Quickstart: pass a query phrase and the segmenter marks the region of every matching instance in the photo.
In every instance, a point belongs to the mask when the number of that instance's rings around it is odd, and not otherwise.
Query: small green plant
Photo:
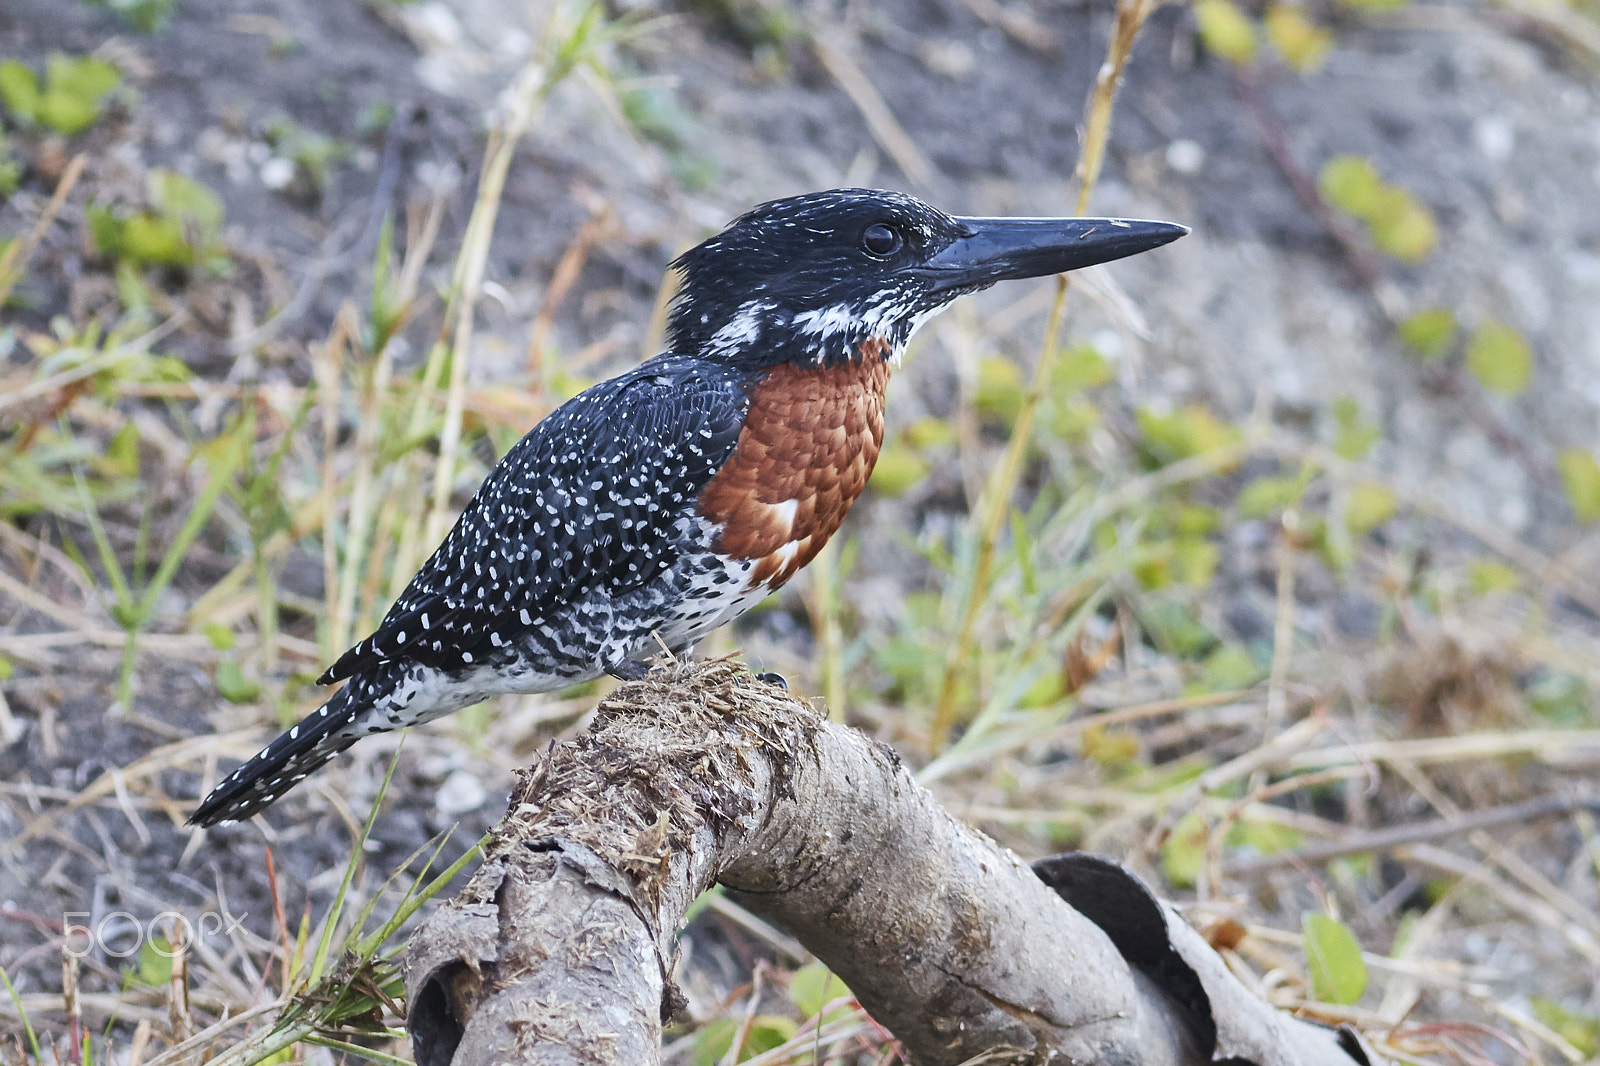
[[[198,181],[168,169],[156,168],[146,178],[147,209],[129,213],[101,205],[91,205],[86,212],[93,242],[100,254],[136,268],[151,266],[186,268],[202,265],[215,270],[224,269],[227,261],[222,241],[223,207],[216,195]]]
[[[1403,321],[1399,327],[1399,336],[1424,361],[1438,361],[1448,354],[1457,334],[1456,317],[1446,308],[1429,308],[1418,312]]]
[[[1193,9],[1200,38],[1209,52],[1238,65],[1247,65],[1255,59],[1258,43],[1258,37],[1255,25],[1231,0],[1196,0]]]
[[[172,12],[176,0],[83,0],[92,6],[101,7],[111,11],[119,16],[134,29],[142,33],[153,33],[162,27]]]
[[[1429,210],[1402,188],[1385,182],[1369,160],[1359,156],[1341,155],[1329,161],[1322,169],[1318,182],[1321,193],[1328,201],[1363,223],[1378,250],[1404,262],[1418,263],[1433,253],[1439,238],[1438,224]]]
[[[16,190],[20,183],[23,170],[22,163],[11,154],[9,142],[3,131],[0,131],[0,198],[7,197]],[[0,255],[5,249],[0,245]]]
[[[1591,524],[1600,518],[1600,463],[1592,452],[1582,448],[1570,447],[1565,449],[1558,455],[1557,463],[1566,497],[1575,517],[1582,523]]]
[[[1320,69],[1332,44],[1332,33],[1308,20],[1300,7],[1278,2],[1268,9],[1263,21],[1267,36],[1276,51],[1286,64],[1298,71],[1310,72]]]
[[[180,529],[160,561],[154,574],[146,579],[151,521],[148,509],[141,514],[131,573],[125,570],[109,538],[98,509],[81,474],[76,475],[80,499],[103,569],[115,595],[110,615],[125,630],[126,638],[117,689],[117,704],[125,710],[129,705],[137,656],[138,637],[154,617],[158,600],[176,575],[177,570],[208,521],[217,502],[230,483],[245,445],[236,432],[214,438],[199,450],[209,472],[206,485],[192,505]],[[94,577],[85,567],[86,577]]]
[[[1532,372],[1532,353],[1525,340],[1511,326],[1492,320],[1482,324],[1474,333],[1467,346],[1466,366],[1488,391],[1506,396],[1516,396],[1526,387]]]
[[[66,415],[79,395],[93,395],[104,401],[114,401],[125,384],[177,384],[188,380],[188,369],[178,358],[153,354],[135,322],[125,322],[108,331],[95,319],[76,329],[63,317],[52,321],[52,334],[29,334],[22,346],[36,358],[35,381],[11,394],[16,399],[53,397],[42,415],[21,422],[14,434],[0,441],[0,519],[43,512],[80,518],[78,480],[85,479],[96,503],[120,502],[132,497],[137,475],[137,432],[127,424],[104,444],[55,421],[57,414]]]
[[[669,167],[674,177],[686,190],[695,191],[708,187],[717,176],[717,166],[714,160],[694,150],[705,137],[697,128],[694,117],[671,88],[662,85],[626,86],[620,87],[619,97],[624,115],[641,136],[658,145],[665,151]]]
[[[1312,986],[1312,995],[1320,1001],[1343,1005],[1353,1004],[1361,998],[1368,982],[1368,971],[1357,940],[1348,928],[1336,919],[1319,912],[1308,912],[1302,918],[1302,934]]]
[[[796,1035],[799,1026],[792,1019],[779,1015],[758,1015],[744,1028],[743,1039],[733,1061],[741,1062],[783,1045]],[[701,1027],[695,1034],[693,1053],[689,1061],[696,1066],[716,1066],[727,1061],[734,1039],[741,1034],[741,1023],[732,1018],[720,1018]]]
[[[0,100],[13,120],[23,125],[41,127],[65,135],[75,134],[91,126],[101,116],[104,99],[120,85],[121,77],[116,67],[108,62],[88,56],[73,57],[58,53],[48,56],[43,84],[31,67],[15,59],[0,61]]]
[[[1378,427],[1364,419],[1359,404],[1353,397],[1343,396],[1335,400],[1332,409],[1337,430],[1334,446],[1335,453],[1352,462],[1362,460],[1383,435]]]
[[[270,122],[263,136],[276,158],[267,165],[271,169],[276,163],[282,172],[268,183],[293,196],[313,201],[321,197],[336,166],[351,157],[353,149],[349,143],[304,127],[285,117]],[[263,174],[274,174],[270,169]]]

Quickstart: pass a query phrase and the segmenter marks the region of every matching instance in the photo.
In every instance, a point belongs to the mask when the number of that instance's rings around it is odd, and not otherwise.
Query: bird
[[[1101,218],[959,217],[902,192],[840,188],[773,200],[755,207],[671,263],[680,281],[668,317],[664,352],[566,401],[536,425],[493,468],[446,537],[390,608],[376,631],[349,649],[317,680],[346,683],[321,706],[223,779],[188,818],[197,827],[250,818],[363,736],[423,723],[497,695],[558,690],[608,674],[624,680],[640,679],[661,647],[684,656],[707,634],[755,606],[816,557],[867,483],[883,440],[885,389],[914,332],[951,301],[1001,281],[1057,274],[1161,247],[1189,231],[1174,223]]]

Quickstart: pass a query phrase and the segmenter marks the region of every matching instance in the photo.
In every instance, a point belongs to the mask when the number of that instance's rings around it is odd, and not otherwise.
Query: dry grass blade
[[[102,774],[80,791],[63,806],[39,815],[0,847],[10,854],[19,854],[21,847],[29,841],[52,829],[65,817],[75,811],[115,793],[118,780],[124,781],[149,777],[167,769],[183,765],[217,748],[231,750],[242,741],[253,742],[259,735],[257,730],[244,730],[229,734],[202,736],[188,739],[156,749],[122,769],[118,774]]]
[[[1404,740],[1362,742],[1300,752],[1288,758],[1287,767],[1293,770],[1320,769],[1326,767],[1367,763],[1409,763],[1420,765],[1521,756],[1529,756],[1553,766],[1587,766],[1600,759],[1600,730],[1525,730],[1512,732],[1485,732],[1461,736],[1429,737]]]
[[[435,471],[432,502],[425,533],[427,543],[442,540],[450,511],[450,499],[461,435],[466,382],[477,300],[481,292],[490,244],[513,153],[546,96],[556,85],[550,65],[540,57],[527,62],[509,96],[509,108],[491,134],[485,150],[483,170],[452,281],[453,308],[455,315],[444,422],[440,437],[440,454]]]
[[[814,26],[810,32],[816,55],[862,115],[874,139],[915,186],[924,189],[931,187],[936,177],[936,169],[899,122],[865,73],[850,55],[848,46],[839,31]]]
[[[1004,457],[988,481],[971,582],[964,601],[954,647],[942,678],[930,738],[930,747],[936,753],[943,748],[958,716],[955,704],[962,674],[966,667],[981,610],[987,598],[995,551],[1020,476],[1039,404],[1048,391],[1060,352],[1059,330],[1068,286],[1066,274],[1059,277],[1038,361],[1014,421]],[[1075,174],[1079,183],[1076,212],[1084,215],[1102,165],[1117,90],[1139,29],[1154,6],[1152,0],[1117,0],[1115,23],[1105,59],[1088,98],[1082,149]]]
[[[576,281],[595,244],[605,236],[612,223],[612,210],[610,204],[602,204],[583,223],[558,262],[547,287],[542,305],[530,331],[525,360],[526,370],[531,380],[536,383],[541,379],[543,370],[543,354],[555,316]]]
[[[1565,815],[1581,809],[1600,810],[1600,798],[1551,796],[1479,811],[1463,813],[1456,817],[1363,831],[1348,831],[1337,840],[1292,851],[1250,857],[1226,863],[1222,872],[1232,875],[1247,875],[1291,865],[1315,865],[1337,857],[1371,851],[1382,851],[1406,845],[1428,842],[1496,827],[1530,822],[1556,815]]]
[[[178,1044],[165,1050],[162,1054],[148,1062],[144,1066],[174,1066],[191,1060],[195,1053],[207,1048],[228,1032],[239,1027],[280,1011],[287,1001],[281,999],[271,1002],[259,1004],[222,1019]]]
[[[0,259],[0,307],[4,307],[15,283],[23,274],[39,244],[57,217],[83,172],[89,156],[80,153],[71,160],[63,172],[50,199],[26,237],[8,245]]]
[[[1026,10],[1019,5],[1003,5],[995,0],[962,0],[967,9],[984,22],[998,28],[1025,46],[1041,53],[1054,54],[1060,50],[1061,44],[1056,34],[1036,19]]]
[[[1155,6],[1154,0],[1117,0],[1113,31],[1105,62],[1097,73],[1087,109],[1082,150],[1074,176],[1079,184],[1076,207],[1079,216],[1086,212],[1091,193],[1098,179],[1104,158],[1116,94],[1136,37],[1144,22]]]
[[[1395,850],[1396,857],[1418,862],[1467,879],[1485,889],[1512,913],[1532,919],[1558,934],[1579,954],[1591,964],[1600,968],[1600,940],[1566,918],[1558,907],[1505,881],[1483,863],[1466,858],[1432,844],[1405,845]]]

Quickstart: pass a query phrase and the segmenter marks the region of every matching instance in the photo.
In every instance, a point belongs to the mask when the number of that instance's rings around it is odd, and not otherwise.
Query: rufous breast
[[[837,530],[871,474],[883,441],[885,392],[890,372],[883,342],[870,341],[860,347],[862,358],[843,365],[807,369],[786,364],[774,368],[752,389],[745,424],[730,459],[702,491],[698,501],[701,514],[721,528],[715,550],[734,559],[756,560],[749,587],[764,585],[775,590],[814,558]]]

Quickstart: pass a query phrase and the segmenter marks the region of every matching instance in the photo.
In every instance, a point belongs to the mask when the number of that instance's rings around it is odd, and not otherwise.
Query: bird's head
[[[804,366],[831,365],[874,356],[897,361],[907,341],[922,323],[958,297],[1004,280],[1050,275],[1128,256],[1166,244],[1189,231],[1171,223],[1104,219],[968,218],[950,216],[906,194],[878,190],[840,189],[766,202],[735,220],[727,229],[684,253],[673,264],[682,277],[668,326],[670,350],[755,368],[791,363]]]

